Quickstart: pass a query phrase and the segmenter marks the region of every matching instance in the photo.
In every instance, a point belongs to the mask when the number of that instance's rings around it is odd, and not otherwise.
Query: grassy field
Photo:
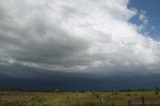
[[[160,104],[160,94],[151,91],[148,91],[144,92],[96,92],[78,93],[67,92],[63,93],[55,93],[37,92],[0,92],[0,106],[129,106],[128,102],[131,102],[132,106],[133,104],[139,106],[143,104],[143,99],[141,98],[144,98],[145,106],[147,106],[147,104],[151,106],[160,106],[160,105],[157,104]]]

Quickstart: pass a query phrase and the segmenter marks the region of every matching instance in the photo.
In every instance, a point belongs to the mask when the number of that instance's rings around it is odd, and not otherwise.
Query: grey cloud
[[[87,49],[89,45],[88,44],[85,40],[74,37],[68,36],[66,32],[62,29],[57,26],[53,25],[49,25],[48,19],[45,18],[48,18],[42,15],[45,15],[38,10],[35,11],[37,11],[39,16],[34,16],[33,19],[31,18],[28,23],[24,24],[25,25],[19,26],[18,22],[16,23],[18,26],[11,26],[14,22],[15,18],[13,16],[11,20],[10,19],[10,24],[6,26],[2,25],[3,29],[1,29],[0,44],[1,42],[1,49],[7,53],[11,58],[15,59],[15,61],[20,62],[29,62],[38,64],[57,65],[75,65],[84,64],[78,61],[80,60],[74,60],[74,55],[75,55],[79,54]],[[23,21],[27,21],[24,18],[23,20],[19,20],[21,25],[21,23],[23,24]],[[1,19],[4,24],[7,24],[7,21]],[[12,10],[10,10],[1,10],[4,12],[8,12]],[[24,13],[20,13],[21,15],[25,15]],[[17,15],[16,19],[19,18]]]
[[[52,70],[71,71],[80,71],[94,73],[94,71],[97,73],[105,73],[105,75],[111,73],[121,72],[121,71],[130,73],[132,70],[136,70],[134,73],[140,70],[147,70],[144,72],[152,72],[150,68],[155,69],[154,73],[159,73],[156,71],[160,68],[158,65],[160,60],[159,56],[160,52],[158,49],[160,47],[160,43],[151,39],[151,38],[145,36],[137,30],[137,26],[136,26],[128,21],[131,18],[136,14],[136,10],[128,9],[127,6],[129,2],[128,0],[118,0],[120,1],[112,0],[108,1],[104,0],[100,1],[96,0],[81,0],[83,1],[75,0],[66,1],[64,0],[48,0],[44,1],[40,0],[15,0],[13,1],[0,1],[0,58],[1,64],[19,64],[27,66],[33,66]]]

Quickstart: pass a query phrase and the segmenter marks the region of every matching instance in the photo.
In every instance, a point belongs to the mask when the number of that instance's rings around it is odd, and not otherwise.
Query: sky
[[[0,0],[0,87],[12,87],[35,88],[51,88],[74,89],[97,89],[95,90],[130,88],[151,88],[160,85],[160,37],[159,33],[160,25],[160,16],[158,13],[160,1],[156,0],[152,1],[140,0],[63,0]]]
[[[146,27],[145,32],[146,30],[148,34],[149,32],[149,36],[156,40],[158,39],[159,41],[159,28],[160,30],[159,24],[160,26],[159,20],[160,14],[159,16],[158,12],[160,8],[159,5],[160,1],[156,0],[153,1],[149,0],[148,1],[144,0],[139,0],[141,1],[135,0],[130,0],[129,6],[132,7],[133,7],[139,10],[144,10],[146,13],[146,15],[149,21],[147,26]],[[136,17],[134,21],[131,22],[138,23],[136,19],[138,17]],[[134,19],[133,17],[132,20]]]

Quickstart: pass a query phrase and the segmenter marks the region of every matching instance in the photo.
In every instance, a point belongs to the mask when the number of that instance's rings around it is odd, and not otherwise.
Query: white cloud
[[[146,24],[144,25],[148,24],[148,19],[146,15],[146,11],[142,10],[141,9],[139,16],[139,20],[143,22],[143,24]]]
[[[144,31],[146,27],[147,24],[148,26],[149,19],[148,19],[146,11],[142,10],[140,10],[138,14],[138,18],[140,22],[141,20],[141,23],[138,27],[139,32]],[[147,33],[149,32],[144,32]]]
[[[150,38],[145,36],[138,31],[138,27],[130,22],[129,23],[129,19],[136,15],[136,10],[130,9],[127,7],[129,2],[128,0],[59,0],[8,0],[4,1],[0,0],[0,58],[1,62],[17,63],[30,66],[45,68],[55,70],[80,70],[92,72],[91,69],[96,70],[96,71],[101,70],[107,73],[109,69],[113,73],[118,70],[122,70],[126,67],[124,71],[132,71],[138,67],[145,67],[146,70],[150,70],[150,67],[160,68],[158,65],[160,60],[160,43]],[[140,20],[147,24],[148,20],[145,15],[144,11],[140,16]]]

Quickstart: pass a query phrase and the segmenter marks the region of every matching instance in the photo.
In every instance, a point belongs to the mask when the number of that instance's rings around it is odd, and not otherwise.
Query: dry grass
[[[134,103],[142,103],[141,98],[144,97],[146,103],[151,103],[155,104],[160,103],[160,94],[155,94],[155,92],[118,92],[114,93],[108,92],[103,92],[95,93],[97,92],[92,93],[88,92],[89,93],[74,93],[70,92],[62,93],[52,93],[34,92],[0,92],[0,106],[127,106],[128,101],[131,100],[133,104]]]

